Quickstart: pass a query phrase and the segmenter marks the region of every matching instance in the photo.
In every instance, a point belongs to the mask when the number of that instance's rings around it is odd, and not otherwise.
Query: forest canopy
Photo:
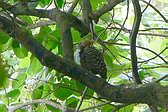
[[[41,112],[60,112],[64,111],[71,112],[95,111],[106,112],[143,112],[147,111],[156,112],[164,112],[168,111],[168,26],[168,0],[0,0],[0,100],[0,112],[30,112],[34,111]],[[92,71],[86,67],[82,66],[79,46],[81,42],[92,42],[92,46],[98,51],[92,51],[98,53],[93,56],[93,60],[90,60],[92,66],[98,70],[107,70],[105,75],[107,76],[106,80],[100,77],[102,75]],[[104,62],[102,67],[96,59],[103,59]]]

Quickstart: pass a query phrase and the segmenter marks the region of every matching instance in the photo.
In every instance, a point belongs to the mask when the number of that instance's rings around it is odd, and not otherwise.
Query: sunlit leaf
[[[33,90],[32,98],[34,99],[38,99],[42,97],[43,91],[43,86],[40,86],[36,88]]]
[[[64,89],[64,85],[62,86],[61,87],[62,84],[61,83],[59,84],[54,85],[55,89],[54,94],[55,97],[61,99],[59,100],[64,100],[68,98],[69,96],[73,94],[73,91],[71,89],[65,88]]]
[[[6,88],[8,86],[9,80],[9,76],[8,78],[7,73],[5,69],[5,65],[2,64],[2,60],[0,58],[0,88]]]
[[[39,61],[36,57],[33,56],[29,59],[31,59],[29,67],[27,71],[29,74],[35,74],[39,72],[42,68],[43,67]]]
[[[7,108],[5,104],[0,104],[0,112],[7,112]]]
[[[18,58],[24,58],[28,55],[28,51],[16,41],[13,41],[12,44],[13,50],[15,54]]]
[[[23,85],[27,77],[27,74],[25,73],[21,74],[19,74],[12,83],[12,87],[14,88],[18,88]]]
[[[21,15],[23,16],[18,16],[26,22],[26,23],[31,24],[33,23],[33,21],[30,16],[29,16]]]
[[[19,89],[15,89],[13,90],[8,93],[8,97],[13,98],[11,99],[19,97],[21,93]]]
[[[96,26],[95,29],[96,32],[99,37],[103,40],[107,39],[107,34],[106,30],[108,30],[104,28],[99,26]]]
[[[71,97],[67,99],[66,102],[66,106],[73,108],[75,108],[77,105],[79,101],[80,100],[74,97]]]

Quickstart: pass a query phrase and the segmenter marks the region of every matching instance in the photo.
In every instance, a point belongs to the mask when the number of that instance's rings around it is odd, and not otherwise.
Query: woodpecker
[[[93,46],[93,41],[83,41],[85,42],[81,42],[79,45],[79,50],[80,50],[79,54],[80,58],[80,63],[82,67],[90,71],[94,74],[99,74],[101,77],[102,78],[106,80],[107,78],[107,71],[106,64],[105,64],[103,56],[101,52]]]

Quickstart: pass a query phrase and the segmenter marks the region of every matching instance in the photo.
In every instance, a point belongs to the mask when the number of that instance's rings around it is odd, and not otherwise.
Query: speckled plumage
[[[107,74],[106,64],[105,64],[103,56],[101,52],[92,45],[92,43],[86,42],[82,42],[84,43],[80,43],[80,51],[79,53],[81,66],[95,74],[99,74],[103,79],[106,79],[107,78],[106,74]]]

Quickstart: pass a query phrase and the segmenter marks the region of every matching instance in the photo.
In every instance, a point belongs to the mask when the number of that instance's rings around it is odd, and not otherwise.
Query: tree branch
[[[73,44],[73,40],[70,27],[66,24],[65,24],[61,21],[59,21],[58,24],[61,34],[62,39],[62,43],[63,55],[64,58],[69,60],[74,61],[74,57]]]
[[[74,109],[70,108],[67,108],[60,105],[49,100],[39,99],[35,99],[37,100],[28,101],[22,104],[18,104],[11,106],[9,106],[8,111],[9,112],[15,112],[17,109],[30,105],[41,103],[47,104],[51,106],[64,112],[66,111],[67,112],[74,112]]]
[[[91,13],[92,9],[91,5],[90,0],[82,0],[82,20],[90,30],[90,25],[91,21],[89,17],[90,13]]]
[[[72,15],[65,12],[59,10],[55,8],[55,9],[46,10],[38,9],[32,9],[28,7],[26,7],[20,4],[20,5],[15,6],[8,4],[4,2],[0,2],[0,7],[2,7],[2,8],[7,10],[13,14],[16,15],[29,15],[38,17],[43,18],[48,18],[56,22],[57,23],[65,23],[68,27],[72,27],[77,30],[78,30],[82,37],[83,36],[84,36],[88,34],[89,32],[89,30],[83,22],[76,17]]]
[[[138,71],[137,61],[136,48],[136,40],[139,29],[140,24],[142,15],[141,10],[140,3],[139,5],[139,0],[132,0],[133,5],[134,9],[135,17],[132,30],[130,37],[131,43],[130,41],[131,56],[132,72],[133,77],[136,83],[138,84],[142,84],[142,82],[139,76]],[[152,104],[148,104],[152,112],[158,112],[158,110],[157,108],[154,104],[150,105]]]
[[[158,83],[163,80],[167,78],[168,76],[168,74],[165,75],[156,80],[155,82]]]
[[[111,10],[118,4],[126,0],[108,0],[108,4],[104,5],[101,9],[95,11],[90,14],[90,18],[96,22],[94,23],[97,23],[100,17],[104,14]]]
[[[132,0],[132,1],[134,8],[135,17],[133,25],[131,34],[130,35],[130,42],[131,56],[132,72],[133,77],[135,82],[138,84],[142,84],[142,81],[141,81],[139,76],[138,73],[137,61],[136,48],[136,40],[140,24],[141,20],[141,9],[139,3],[139,1],[137,0]]]

